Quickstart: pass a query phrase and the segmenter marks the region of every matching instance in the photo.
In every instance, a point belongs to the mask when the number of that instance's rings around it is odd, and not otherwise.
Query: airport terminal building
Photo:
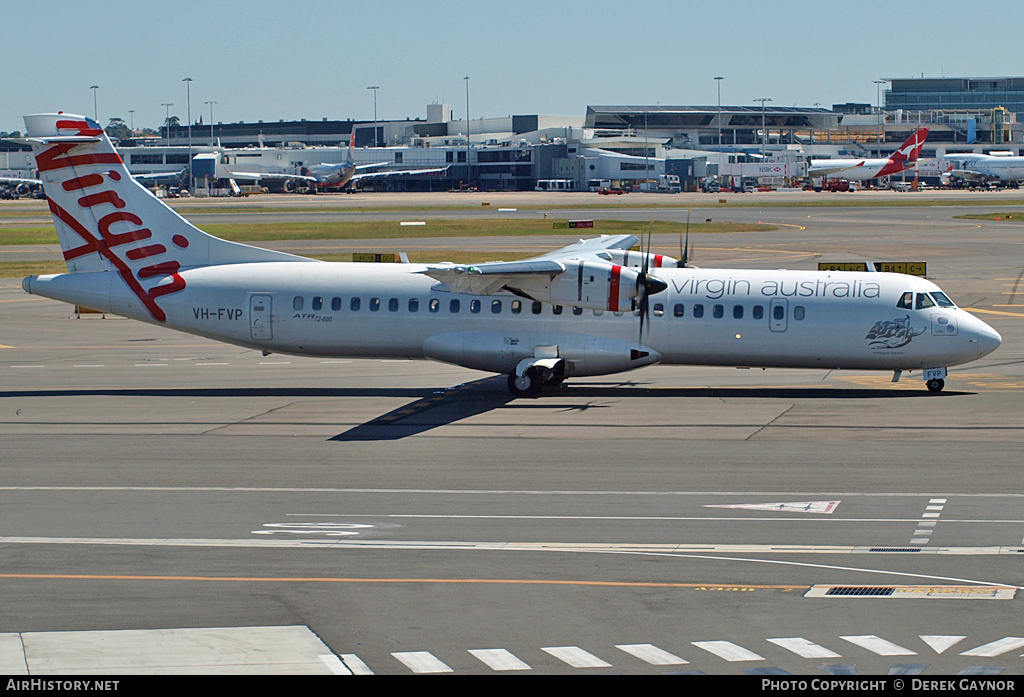
[[[922,159],[958,152],[1000,152],[1021,155],[1024,78],[1002,78],[890,78],[883,108],[859,103],[835,104],[832,109],[774,106],[766,99],[755,105],[590,105],[582,116],[528,114],[486,119],[455,119],[450,104],[429,104],[424,117],[370,122],[331,119],[243,123],[173,125],[161,129],[159,137],[119,144],[126,163],[134,174],[181,171],[193,160],[193,170],[213,190],[232,180],[247,184],[239,172],[301,174],[314,164],[347,162],[350,157],[355,164],[375,164],[380,171],[435,169],[443,171],[365,180],[364,188],[383,190],[440,190],[474,188],[496,190],[633,188],[663,177],[678,177],[681,189],[695,189],[709,176],[750,177],[765,163],[777,164],[770,177],[758,176],[758,183],[791,187],[803,177],[810,157],[886,157],[918,127],[930,127]],[[30,171],[23,147],[0,142],[0,171]]]

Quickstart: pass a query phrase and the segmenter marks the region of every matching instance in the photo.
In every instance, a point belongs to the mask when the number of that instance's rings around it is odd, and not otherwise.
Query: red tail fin
[[[929,128],[925,127],[916,130],[891,156],[891,160],[896,163],[905,163],[909,164],[914,162],[918,159],[929,131]]]

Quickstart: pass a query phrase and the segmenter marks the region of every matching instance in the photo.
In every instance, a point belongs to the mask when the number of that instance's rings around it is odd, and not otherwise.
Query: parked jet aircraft
[[[353,163],[354,140],[354,130],[350,138],[348,160],[344,163],[322,163],[305,168],[307,174],[270,173],[232,171],[229,176],[239,179],[253,179],[259,181],[282,181],[285,185],[285,190],[292,190],[296,183],[303,183],[316,189],[340,189],[368,178],[377,178],[435,173],[446,171],[447,167],[400,170],[387,170],[359,173],[363,170],[377,169],[390,163],[386,162],[358,165]]]
[[[27,127],[69,272],[26,277],[22,285],[27,292],[258,350],[310,356],[431,359],[506,375],[515,395],[535,395],[541,386],[574,377],[616,373],[655,363],[731,366],[872,370],[922,371],[930,391],[942,390],[948,366],[975,360],[998,348],[1002,339],[992,328],[957,306],[934,283],[912,276],[884,273],[725,269],[697,269],[670,257],[632,251],[634,235],[599,236],[532,259],[467,266],[323,262],[219,239],[201,232],[132,179],[101,128],[90,119],[60,113],[26,116]]]
[[[18,177],[0,176],[0,198],[19,198],[39,193],[42,182],[38,179],[32,178]]]
[[[808,177],[831,177],[856,181],[863,181],[896,174],[911,168],[916,164],[929,130],[928,128],[919,128],[895,151],[887,158],[844,158],[811,160],[808,172]]]
[[[181,182],[185,177],[188,168],[184,168],[176,172],[165,172],[128,175],[139,181],[159,182],[165,180],[168,182]],[[37,187],[43,184],[43,180],[38,178],[18,177],[0,177],[0,184],[4,184],[14,186],[28,186]],[[26,139],[18,139],[23,141]]]
[[[1019,156],[966,153],[945,154],[939,161],[939,170],[943,179],[954,185],[964,184],[998,182],[1004,184],[1016,183],[1024,179],[1024,157]]]

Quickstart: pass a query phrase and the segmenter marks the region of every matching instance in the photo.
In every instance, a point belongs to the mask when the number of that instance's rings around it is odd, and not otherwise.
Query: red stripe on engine
[[[621,266],[613,265],[612,267],[609,288],[609,311],[618,312],[618,306]]]

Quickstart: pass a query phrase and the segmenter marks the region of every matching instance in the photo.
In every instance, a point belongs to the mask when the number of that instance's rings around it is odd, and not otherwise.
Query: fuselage
[[[853,181],[862,181],[899,173],[914,166],[915,162],[897,162],[890,158],[868,158],[853,159],[812,160],[808,175],[812,177],[822,176]],[[827,174],[821,174],[815,170],[827,170]]]
[[[974,154],[948,155],[943,157],[940,163],[940,171],[949,171],[952,175],[964,178],[985,178],[1003,181],[1012,181],[1024,179],[1024,157],[1014,156],[1005,157]]]
[[[345,185],[349,182],[356,171],[356,166],[350,162],[341,164],[323,164],[313,165],[307,168],[309,174],[316,180],[317,186],[329,188],[341,187]]]
[[[650,297],[650,312],[641,337],[638,313],[599,311],[537,302],[505,293],[478,295],[449,292],[444,285],[418,272],[425,268],[413,265],[273,262],[214,266],[181,270],[184,289],[159,299],[166,316],[164,326],[268,352],[327,357],[426,358],[504,374],[541,347],[554,347],[566,361],[566,377],[617,372],[652,363],[841,369],[912,370],[969,362],[997,348],[1000,336],[971,314],[954,306],[934,283],[908,275],[880,273],[665,268],[657,270],[668,289]],[[149,311],[112,271],[31,277],[24,282],[27,291],[154,323]]]

